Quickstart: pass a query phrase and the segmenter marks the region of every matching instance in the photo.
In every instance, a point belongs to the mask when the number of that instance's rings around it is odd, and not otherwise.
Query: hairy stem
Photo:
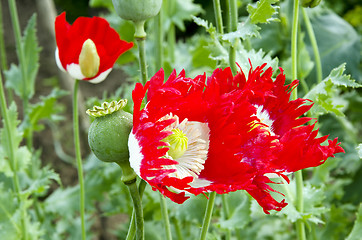
[[[164,197],[161,193],[159,193],[160,199],[161,211],[164,224],[165,227],[166,237],[167,240],[172,240],[172,237],[170,223],[168,215],[167,205],[166,201]]]
[[[230,28],[231,32],[237,31],[238,16],[237,1],[238,0],[229,0],[229,4],[230,24]],[[236,38],[230,47],[229,52],[229,64],[233,74],[235,75],[237,73],[236,58],[236,51],[238,43],[238,41]]]
[[[137,187],[136,180],[135,178],[133,182],[124,183],[126,184],[128,188],[133,202],[134,208],[134,213],[136,225],[136,239],[139,240],[143,240],[144,238],[144,222],[142,204],[140,194],[138,189]]]
[[[306,10],[305,9],[305,8],[300,9],[302,10],[303,17],[306,27],[308,34],[313,50],[315,60],[316,68],[316,73],[317,81],[319,84],[322,80],[322,66],[319,51],[315,35],[313,29],[313,28]]]
[[[208,200],[204,217],[201,233],[200,238],[200,240],[206,240],[206,236],[208,231],[212,216],[213,208],[216,195],[216,192],[212,192],[209,194],[209,198]]]
[[[224,32],[223,25],[222,15],[221,11],[220,0],[213,0],[214,13],[216,22],[217,32],[221,34],[225,33]]]
[[[80,147],[79,127],[78,110],[78,93],[79,81],[75,80],[73,92],[73,125],[75,150],[77,166],[78,174],[78,178],[80,189],[80,210],[81,224],[82,240],[86,240],[85,221],[85,194],[83,176],[83,171],[81,154]]]

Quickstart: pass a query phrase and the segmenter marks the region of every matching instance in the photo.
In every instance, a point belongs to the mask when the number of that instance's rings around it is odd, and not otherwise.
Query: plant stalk
[[[19,205],[21,208],[21,230],[23,235],[23,239],[26,240],[28,239],[28,232],[26,218],[27,220],[27,214],[25,204],[22,204],[21,190],[17,172],[18,170],[17,161],[15,155],[16,150],[16,146],[14,146],[14,137],[11,133],[10,119],[7,113],[7,106],[1,74],[0,72],[0,92],[1,112],[5,131],[6,139],[6,143],[8,150],[10,166],[13,173],[12,180],[14,190],[16,194]]]
[[[216,195],[216,192],[212,192],[209,194],[209,198],[208,200],[204,217],[201,233],[200,240],[206,240],[206,236],[208,231],[212,216],[213,208]]]
[[[78,96],[79,80],[75,80],[73,92],[73,120],[74,138],[75,150],[77,165],[78,174],[78,178],[80,189],[80,210],[81,224],[82,240],[86,240],[85,221],[85,193],[83,177],[83,170],[81,154],[80,146],[79,127],[78,105]]]
[[[228,220],[230,216],[230,214],[229,205],[225,194],[223,194],[221,195],[222,199],[222,206],[225,220]],[[226,232],[226,240],[230,240],[231,238],[231,233],[230,229],[227,229]]]
[[[134,213],[136,225],[136,239],[139,240],[143,240],[144,238],[144,222],[142,204],[140,194],[138,188],[137,189],[136,179],[133,180],[135,181],[131,181],[124,184],[126,184],[128,188],[133,202],[134,208]],[[134,219],[130,220],[133,221],[133,220]],[[128,235],[127,238],[128,240]],[[130,238],[131,239],[134,237]]]
[[[224,33],[223,24],[222,15],[221,11],[220,0],[213,0],[214,13],[215,17],[216,24],[217,30],[218,33],[222,34]]]
[[[299,22],[299,0],[294,0],[293,13],[293,20],[292,31],[291,44],[292,66],[292,79],[297,79],[297,54],[298,56],[297,49],[298,32]],[[299,212],[303,214],[303,207],[304,203],[303,198],[303,185],[304,187],[303,181],[302,170],[300,170],[295,173],[296,181],[296,207]],[[303,219],[299,219],[296,221],[296,225],[297,235],[299,240],[306,240],[305,229],[305,225]],[[292,99],[297,99],[297,89],[296,87],[292,93]]]
[[[160,199],[161,211],[164,224],[165,228],[166,238],[168,240],[172,240],[172,237],[170,223],[168,214],[167,205],[166,201],[164,197],[161,193],[159,193]]]
[[[139,54],[139,61],[141,77],[141,83],[144,84],[146,83],[148,77],[146,59],[146,48],[145,50],[146,32],[144,31],[144,27],[145,21],[140,21],[142,22],[134,22],[135,28],[135,32],[134,36],[137,42]]]
[[[161,68],[163,67],[163,29],[162,24],[163,18],[163,14],[162,7],[161,9],[157,16],[156,16],[154,20],[155,28],[155,36],[156,42],[155,40],[156,46],[155,52],[156,54],[156,72]]]
[[[237,31],[238,17],[237,0],[229,0],[229,4],[230,24],[230,28],[231,32]],[[230,47],[229,52],[229,64],[233,74],[234,76],[237,72],[236,57],[236,51],[238,43],[238,41],[236,38]]]
[[[7,70],[7,62],[6,51],[4,37],[4,29],[3,20],[3,16],[2,11],[3,13],[2,7],[1,0],[0,3],[0,53],[1,69],[3,70]]]
[[[308,34],[313,50],[315,60],[316,68],[316,73],[317,83],[320,83],[322,80],[322,67],[321,60],[319,52],[318,46],[314,32],[313,28],[306,10],[304,9],[306,8],[301,8],[303,17],[306,27]]]
[[[27,67],[25,63],[25,57],[24,50],[22,46],[21,32],[20,27],[18,14],[16,5],[15,0],[8,0],[9,7],[12,23],[14,34],[16,45],[17,52],[22,75],[23,85],[24,92],[22,93],[23,107],[24,116],[27,116],[28,106],[28,102],[29,100],[27,94],[28,88],[27,71]]]
[[[136,232],[135,215],[135,210],[133,210],[129,228],[128,233],[126,237],[126,240],[133,240]],[[143,193],[147,184],[144,180],[141,180],[141,181],[138,188],[139,194],[142,201],[142,199]]]

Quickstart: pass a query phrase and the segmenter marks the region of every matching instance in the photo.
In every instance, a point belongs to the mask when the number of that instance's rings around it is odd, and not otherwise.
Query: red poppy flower
[[[109,24],[105,19],[98,17],[89,18],[87,17],[79,17],[71,26],[66,20],[66,14],[64,12],[55,19],[55,29],[57,46],[56,53],[56,60],[58,67],[64,71],[67,71],[73,78],[81,80],[86,80],[94,83],[98,83],[104,80],[110,72],[115,62],[120,55],[131,48],[134,44],[121,40],[117,32],[111,28]]]
[[[343,151],[336,139],[328,140],[328,144],[320,145],[326,140],[327,136],[316,138],[318,130],[313,130],[314,125],[303,125],[312,119],[304,117],[298,118],[312,107],[306,99],[289,100],[291,92],[298,84],[297,80],[286,86],[282,68],[275,80],[271,79],[273,70],[270,68],[263,72],[265,64],[250,71],[247,79],[242,71],[233,77],[230,68],[215,70],[209,79],[204,74],[193,78],[186,78],[183,71],[177,76],[175,70],[164,84],[164,73],[162,69],[143,86],[139,82],[133,91],[134,109],[133,121],[134,125],[129,138],[130,163],[135,172],[153,187],[175,202],[182,203],[192,194],[198,194],[211,191],[221,194],[243,189],[253,196],[268,214],[270,210],[280,210],[287,205],[284,200],[278,202],[269,193],[274,190],[267,184],[273,183],[269,177],[276,174],[288,180],[286,174],[310,167],[318,166],[336,153]],[[146,106],[141,110],[141,104],[148,89],[148,100]]]

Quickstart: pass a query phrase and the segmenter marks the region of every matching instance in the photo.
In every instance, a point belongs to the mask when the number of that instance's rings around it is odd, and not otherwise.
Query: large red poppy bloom
[[[90,18],[86,17],[79,17],[71,26],[66,20],[66,13],[64,12],[55,19],[55,30],[57,46],[56,53],[56,60],[58,67],[64,71],[67,71],[73,78],[81,80],[86,80],[94,83],[98,83],[104,80],[110,72],[117,58],[123,53],[133,47],[133,43],[121,40],[118,34],[109,24],[105,19],[98,17],[94,17]],[[94,43],[99,60],[99,66],[93,77],[88,77],[84,76],[79,65],[79,57],[84,44],[89,39]]]
[[[230,68],[215,70],[211,77],[200,75],[193,79],[185,77],[183,70],[177,77],[175,70],[164,84],[164,73],[162,69],[144,85],[138,83],[133,91],[134,109],[133,121],[134,125],[129,138],[130,163],[135,172],[153,187],[175,202],[182,203],[192,194],[214,191],[220,194],[243,189],[253,196],[268,214],[270,210],[280,210],[287,205],[284,200],[278,202],[269,193],[274,190],[268,184],[273,182],[269,177],[276,174],[288,180],[285,174],[322,164],[336,153],[343,151],[336,139],[328,140],[327,144],[321,145],[328,136],[317,138],[318,130],[313,130],[314,125],[305,125],[311,118],[299,117],[311,108],[310,101],[305,99],[289,100],[291,92],[298,84],[297,80],[286,86],[282,68],[275,80],[271,79],[273,70],[269,68],[263,73],[265,64],[249,72],[247,80],[242,71],[233,77]],[[148,101],[144,109],[140,109],[147,90]]]

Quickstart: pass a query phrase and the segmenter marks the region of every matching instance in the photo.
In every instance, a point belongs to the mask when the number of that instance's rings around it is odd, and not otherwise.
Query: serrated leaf
[[[21,239],[21,229],[20,218],[16,216],[16,213],[17,207],[14,201],[15,197],[11,192],[4,189],[2,185],[0,185],[0,226],[1,238],[6,239]]]
[[[260,23],[268,23],[272,21],[278,21],[279,19],[273,17],[279,7],[271,5],[278,2],[278,0],[259,0],[256,4],[256,6],[249,4],[247,7],[247,11],[248,11],[250,15],[249,16],[251,20],[251,22],[255,24]]]
[[[40,100],[41,101],[36,104],[30,106],[30,111],[28,120],[30,121],[31,126],[32,130],[33,130],[37,131],[42,130],[42,125],[39,124],[39,121],[43,119],[51,119],[52,116],[58,113],[59,113],[60,109],[58,105],[57,104],[57,100],[62,97],[67,95],[68,93],[69,92],[63,90],[57,89],[53,89],[51,93],[47,96],[42,96],[41,95]]]
[[[252,24],[249,18],[244,22],[238,24],[237,31],[224,34],[222,37],[222,39],[231,42],[229,43],[233,43],[235,39],[237,39],[241,38],[244,40],[245,40],[252,37],[260,37],[260,35],[258,31],[260,30],[260,27],[253,23]]]
[[[42,194],[46,192],[49,188],[52,180],[57,182],[59,185],[61,182],[59,175],[56,173],[51,169],[48,168],[50,167],[44,167],[36,174],[38,174],[36,179],[32,182],[28,189],[26,189],[25,193],[29,195],[32,194]]]
[[[12,64],[9,70],[4,72],[6,79],[6,87],[13,89],[16,94],[20,97],[30,99],[34,95],[35,83],[36,76],[39,68],[39,55],[40,49],[38,45],[36,33],[36,14],[33,15],[28,22],[28,24],[24,32],[24,35],[22,39],[21,45],[24,55],[24,63],[26,71],[25,79],[22,75],[21,66],[17,66]]]
[[[344,107],[345,102],[339,96],[339,92],[338,87],[347,87],[358,88],[362,86],[351,79],[349,75],[343,74],[345,68],[345,64],[343,64],[338,67],[332,70],[328,77],[326,78],[320,83],[312,88],[304,97],[304,98],[312,100],[315,104],[311,110],[312,116],[317,116],[325,114],[329,112],[333,112],[338,116],[344,116],[343,112],[341,111]]]
[[[362,204],[360,204],[358,210],[357,214],[357,218],[355,222],[351,232],[346,239],[347,240],[357,240],[361,239],[362,233]]]
[[[250,213],[251,213],[250,208],[250,202],[248,197],[244,192],[238,191],[236,192],[230,193],[225,196],[228,203],[230,207],[230,215],[229,219],[225,219],[220,221],[218,225],[222,228],[231,230],[239,228],[240,229],[244,228],[250,221],[251,220]]]

